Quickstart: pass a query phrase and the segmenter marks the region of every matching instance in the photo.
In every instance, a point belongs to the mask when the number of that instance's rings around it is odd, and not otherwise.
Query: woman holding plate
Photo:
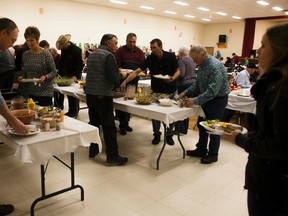
[[[53,106],[53,99],[54,89],[53,85],[51,81],[57,74],[56,67],[53,58],[51,54],[48,50],[45,50],[39,46],[40,30],[35,27],[31,26],[26,28],[24,35],[29,50],[23,53],[22,62],[22,68],[25,73],[27,78],[32,78],[29,89],[29,97],[33,98],[34,101],[38,101],[38,105],[43,106]]]
[[[257,51],[259,58],[259,66],[265,71],[262,76],[250,90],[257,102],[257,107],[256,114],[258,125],[254,135],[247,137],[237,132],[232,132],[231,136],[225,136],[249,153],[246,169],[245,184],[244,188],[248,190],[248,209],[249,215],[263,216],[270,215],[288,215],[288,133],[288,123],[287,125],[288,114],[287,110],[288,104],[288,44],[287,40],[288,36],[288,23],[278,25],[268,28],[262,38],[261,46]]]

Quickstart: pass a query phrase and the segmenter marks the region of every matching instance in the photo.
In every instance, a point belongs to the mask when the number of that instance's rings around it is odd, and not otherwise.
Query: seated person
[[[250,88],[252,87],[252,83],[250,81],[250,76],[254,73],[256,68],[257,68],[255,64],[253,63],[248,63],[246,69],[245,69],[238,73],[238,75],[236,77],[236,82],[239,87],[244,88]]]

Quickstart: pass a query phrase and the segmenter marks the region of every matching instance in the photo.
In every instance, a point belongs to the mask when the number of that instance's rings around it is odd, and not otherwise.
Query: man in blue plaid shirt
[[[193,60],[193,61],[197,63],[199,67],[197,73],[196,84],[192,86],[179,95],[179,98],[186,96],[188,97],[184,101],[184,106],[190,107],[194,105],[201,105],[207,121],[208,120],[221,119],[228,101],[229,88],[227,76],[227,73],[223,64],[216,58],[208,54],[206,49],[201,45],[195,45],[190,49],[189,54]],[[186,152],[188,156],[201,158],[201,163],[208,164],[218,161],[218,152],[220,145],[220,136],[211,134],[210,135],[209,147],[208,142],[209,135],[203,127],[198,123],[206,119],[200,116],[198,118],[197,125],[199,129],[199,139],[195,150],[187,150]]]

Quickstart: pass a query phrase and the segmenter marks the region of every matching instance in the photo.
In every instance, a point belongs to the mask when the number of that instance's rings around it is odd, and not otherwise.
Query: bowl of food
[[[72,78],[67,78],[63,77],[61,78],[55,78],[53,79],[53,83],[58,85],[59,86],[70,86],[74,81],[74,79]]]
[[[36,113],[36,111],[32,110],[24,109],[20,109],[18,110],[12,110],[11,113],[22,122],[25,124],[30,124],[35,117]]]
[[[40,117],[46,115],[55,115],[56,113],[60,113],[61,111],[61,109],[56,107],[47,106],[41,107],[43,106],[38,106],[36,107],[37,115]]]
[[[136,100],[139,104],[148,105],[152,103],[152,98],[153,97],[149,96],[138,95],[136,98]]]
[[[163,106],[172,106],[173,105],[173,101],[171,99],[167,98],[162,98],[164,99],[159,99],[159,103]]]

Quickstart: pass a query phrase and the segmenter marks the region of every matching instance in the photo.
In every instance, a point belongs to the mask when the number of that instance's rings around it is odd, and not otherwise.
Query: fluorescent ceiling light
[[[187,15],[189,14],[183,16],[190,18],[195,18],[195,16],[191,15]]]
[[[197,9],[199,10],[206,11],[210,11],[210,9],[202,7],[198,7]]]
[[[174,1],[174,3],[180,5],[184,6],[188,6],[189,4],[184,2],[178,1]]]
[[[257,1],[258,4],[265,6],[269,5],[269,3],[264,1]]]
[[[208,21],[206,22],[212,21],[210,19],[206,18],[202,18],[203,21]]]
[[[115,0],[110,0],[111,3],[113,3],[125,5],[128,3],[126,2]]]
[[[165,13],[172,14],[176,14],[176,12],[172,11],[164,11]]]
[[[232,16],[233,19],[243,19],[241,17],[237,16]]]
[[[154,10],[154,8],[153,7],[145,6],[141,6],[139,7],[145,9],[150,10]]]
[[[284,10],[280,7],[276,7],[278,6],[274,7],[271,9],[278,11],[282,11]]]
[[[224,16],[227,16],[227,14],[223,12],[217,12],[216,14]]]

